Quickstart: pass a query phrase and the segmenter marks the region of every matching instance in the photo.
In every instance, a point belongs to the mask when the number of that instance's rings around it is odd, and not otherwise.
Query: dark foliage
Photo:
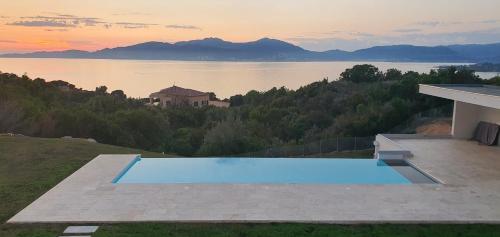
[[[210,107],[199,108],[183,107],[163,109],[146,105],[145,100],[127,98],[123,91],[118,90],[108,93],[105,86],[97,87],[95,91],[85,91],[63,81],[46,82],[42,79],[30,79],[26,76],[19,77],[13,74],[4,73],[0,74],[0,132],[10,132],[43,137],[58,137],[67,136],[93,138],[99,142],[104,143],[186,155],[226,155],[243,153],[262,149],[266,147],[293,143],[298,144],[336,136],[370,136],[390,130],[409,118],[414,114],[450,103],[449,101],[418,94],[418,84],[461,83],[498,83],[498,78],[489,82],[480,80],[472,71],[452,67],[424,74],[413,72],[402,73],[398,70],[392,69],[384,73],[371,65],[358,65],[342,73],[340,80],[331,82],[324,80],[313,83],[296,90],[289,90],[285,88],[273,88],[264,92],[250,91],[245,95],[236,95],[230,98],[231,105],[229,109]]]

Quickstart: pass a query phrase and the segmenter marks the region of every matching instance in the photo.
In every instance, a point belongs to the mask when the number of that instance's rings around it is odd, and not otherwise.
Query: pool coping
[[[119,172],[116,176],[111,182],[111,183],[116,184],[118,184],[118,181],[133,167],[136,163],[142,159],[141,156],[142,155],[138,155],[124,167],[122,171]]]

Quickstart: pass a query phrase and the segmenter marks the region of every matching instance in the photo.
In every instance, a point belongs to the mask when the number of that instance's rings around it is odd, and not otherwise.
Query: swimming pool
[[[393,164],[387,163],[381,160],[371,159],[335,159],[313,158],[138,158],[131,163],[114,179],[112,183],[123,184],[127,183],[152,184],[393,184],[434,183],[432,180],[405,162]]]
[[[434,183],[433,180],[403,161],[394,163],[373,159],[335,159],[313,158],[137,158],[121,171],[112,182],[118,184],[132,183],[141,184],[400,184],[423,183]]]

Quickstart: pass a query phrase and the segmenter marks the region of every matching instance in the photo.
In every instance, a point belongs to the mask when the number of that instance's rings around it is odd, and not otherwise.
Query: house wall
[[[220,107],[227,108],[231,105],[230,104],[229,102],[221,101],[209,101],[208,105],[213,105],[211,106]]]
[[[230,102],[220,101],[210,101],[210,94],[200,96],[192,96],[190,97],[186,96],[166,95],[162,95],[155,97],[150,98],[150,103],[153,104],[156,97],[159,101],[159,105],[163,107],[167,107],[171,105],[187,105],[195,107],[199,107],[211,105],[217,107],[222,107],[226,108],[230,106]]]
[[[171,105],[186,105],[195,106],[196,103],[198,108],[204,105],[208,105],[209,96],[208,94],[203,96],[189,97],[185,96],[169,95],[161,95],[157,97],[155,97],[159,99],[159,105],[163,107],[167,107]],[[150,98],[150,102],[153,103],[154,98]]]
[[[163,96],[159,97],[161,106],[164,107],[166,107],[172,105],[181,105],[188,104],[189,102],[189,101],[186,97],[180,96],[174,96],[171,95],[167,96]]]
[[[465,139],[470,139],[473,135],[477,125],[480,121],[484,121],[492,123],[500,124],[500,109],[485,107],[462,102],[458,101],[455,101],[454,104],[453,122],[452,129],[452,135],[454,138]]]
[[[209,97],[208,93],[207,95],[202,96],[198,96],[188,97],[189,103],[192,106],[197,107],[201,107],[205,105],[208,105]]]

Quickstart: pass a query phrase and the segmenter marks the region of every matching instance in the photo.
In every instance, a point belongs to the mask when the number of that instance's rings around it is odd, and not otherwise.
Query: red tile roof
[[[170,95],[185,96],[189,97],[198,96],[203,96],[208,95],[208,93],[190,89],[183,88],[176,86],[171,86],[173,87],[166,88],[159,91],[151,94],[150,97],[155,97],[161,94],[164,95]]]

